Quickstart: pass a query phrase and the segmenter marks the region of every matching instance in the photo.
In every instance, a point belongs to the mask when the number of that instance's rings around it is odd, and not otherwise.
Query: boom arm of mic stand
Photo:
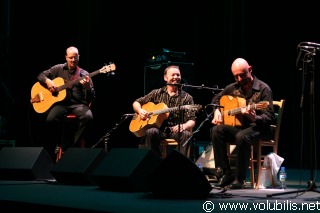
[[[206,89],[214,91],[221,91],[224,89],[219,89],[217,85],[215,88],[213,88],[207,87],[202,84],[201,86],[197,86],[185,84],[182,85],[185,87],[189,87],[197,89]]]
[[[124,121],[130,117],[131,117],[135,114],[124,114],[121,118],[120,122],[115,125],[115,127],[114,127],[101,138],[97,143],[92,146],[92,148],[94,148],[98,146],[103,140],[105,144],[105,150],[107,153],[107,144],[110,136],[112,132],[118,128]]]

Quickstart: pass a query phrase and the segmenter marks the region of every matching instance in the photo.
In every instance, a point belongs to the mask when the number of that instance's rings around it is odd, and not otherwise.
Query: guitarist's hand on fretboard
[[[256,110],[253,108],[251,108],[251,105],[248,105],[248,106],[241,109],[242,114],[244,114],[251,122],[255,122],[256,118]]]
[[[90,77],[89,76],[85,76],[85,78],[79,81],[83,86],[85,89],[90,89]]]

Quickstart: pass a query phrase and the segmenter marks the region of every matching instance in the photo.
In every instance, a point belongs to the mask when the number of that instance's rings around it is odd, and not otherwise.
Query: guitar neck
[[[241,113],[241,109],[245,108],[246,107],[248,106],[243,106],[245,107],[241,107],[230,110],[227,111],[228,115],[235,115]],[[251,107],[249,108],[256,109],[256,104],[252,103],[254,104],[251,104],[247,105]]]
[[[83,77],[78,78],[68,82],[68,83],[62,85],[56,89],[58,92],[73,86],[74,84],[78,83],[82,80],[86,78],[86,76],[81,76]],[[89,73],[89,75],[88,75],[90,78],[100,73],[100,68],[99,70]]]
[[[174,107],[165,109],[154,111],[148,114],[155,115],[157,115],[169,112],[177,111],[177,110],[181,109],[183,110],[188,108],[188,106],[184,105],[186,106]]]

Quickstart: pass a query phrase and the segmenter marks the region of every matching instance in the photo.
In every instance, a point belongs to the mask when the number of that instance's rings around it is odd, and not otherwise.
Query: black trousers
[[[229,125],[220,124],[213,127],[210,130],[211,141],[213,146],[214,152],[215,163],[216,167],[219,167],[223,169],[224,173],[231,173],[229,161],[227,154],[227,142],[235,142],[236,146],[236,154],[237,154],[235,175],[238,180],[242,181],[246,179],[246,173],[248,169],[250,157],[251,148],[251,144],[255,143],[259,139],[260,135],[260,131],[259,131],[254,127],[249,127],[244,129],[240,129]]]
[[[47,129],[48,140],[44,147],[46,148],[50,155],[54,158],[54,152],[56,145],[62,146],[64,152],[68,148],[74,146],[79,143],[82,138],[87,139],[90,131],[93,125],[93,116],[92,112],[88,106],[83,104],[74,104],[70,105],[56,105],[51,108],[47,115],[46,121]],[[64,124],[66,117],[68,113],[72,113],[76,115],[79,122],[78,128],[74,136],[73,140],[68,143],[62,145],[62,131],[64,131]]]
[[[150,128],[146,131],[146,135],[144,137],[144,142],[147,147],[148,148],[154,151],[157,155],[161,157],[161,150],[160,141],[165,139],[168,138],[175,139],[175,140],[180,142],[179,151],[183,154],[187,156],[187,152],[190,145],[188,143],[184,146],[182,146],[185,142],[190,136],[191,135],[190,131],[186,130],[185,130],[179,133],[181,134],[168,132],[162,130],[158,128]],[[180,136],[180,140],[178,140],[179,138],[179,134]]]

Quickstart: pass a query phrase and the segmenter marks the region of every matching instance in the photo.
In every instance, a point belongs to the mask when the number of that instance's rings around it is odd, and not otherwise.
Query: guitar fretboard
[[[65,84],[60,86],[59,88],[58,86],[56,90],[58,91],[58,92],[68,88],[72,86],[77,83],[78,83],[82,80],[85,79],[86,76],[81,76],[83,77],[78,78],[68,82],[68,83]],[[89,77],[92,77],[100,73],[100,70],[99,70],[89,73]]]
[[[160,110],[154,111],[151,113],[148,114],[157,115],[165,113],[170,112],[171,112],[179,110],[179,107],[171,107],[173,108],[169,108]],[[181,106],[180,109],[186,109],[186,106]]]
[[[260,102],[256,104],[255,103],[247,105],[250,106],[251,109],[262,109],[267,108],[265,107],[269,104],[266,102]],[[242,107],[241,107],[230,110],[227,111],[227,114],[233,116],[231,115],[235,115],[241,113],[241,109],[248,107],[246,106]]]

